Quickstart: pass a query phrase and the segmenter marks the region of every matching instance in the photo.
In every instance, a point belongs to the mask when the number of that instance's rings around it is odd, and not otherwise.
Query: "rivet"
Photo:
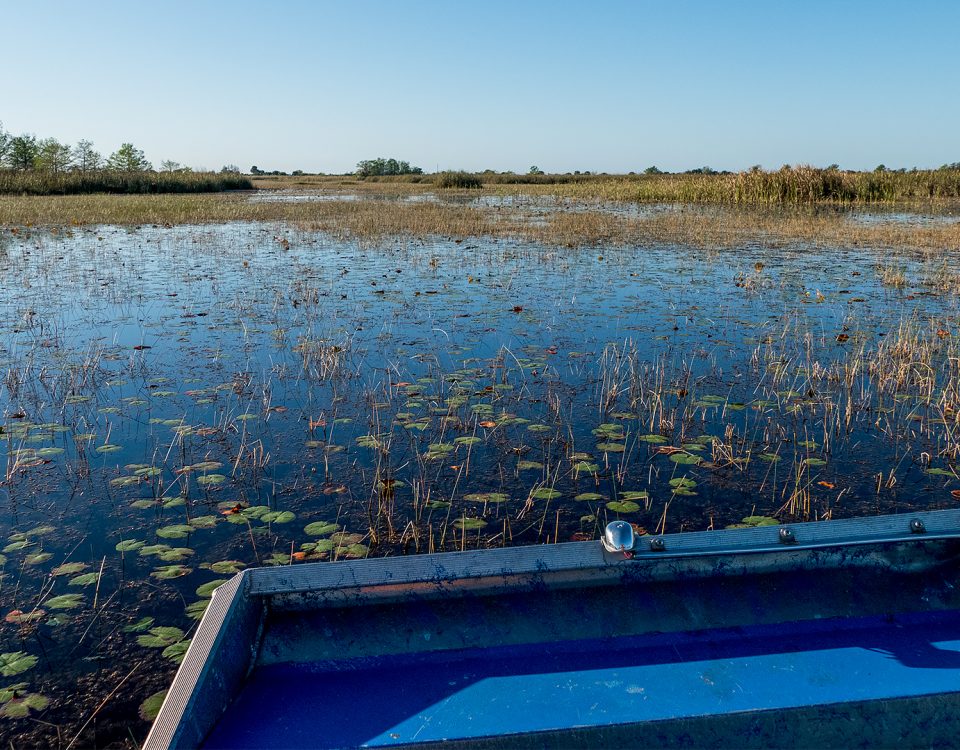
[[[656,538],[651,539],[649,544],[651,551],[658,552],[664,551],[666,548],[663,539],[659,537],[654,537]]]
[[[916,518],[911,520],[909,525],[911,533],[925,533],[926,529],[925,525],[921,519]]]
[[[796,542],[795,536],[792,530],[782,526],[779,530],[779,539],[781,543],[788,544],[792,544]]]

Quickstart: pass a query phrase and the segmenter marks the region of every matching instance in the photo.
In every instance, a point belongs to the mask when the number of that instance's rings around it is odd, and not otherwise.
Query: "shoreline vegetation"
[[[239,173],[127,171],[101,170],[84,172],[74,171],[53,173],[38,171],[20,171],[0,170],[0,195],[37,196],[91,194],[150,194],[173,193],[203,193],[253,189],[253,183],[250,178]]]
[[[360,241],[377,242],[392,237],[500,238],[543,243],[555,247],[584,247],[671,244],[703,249],[739,248],[754,245],[888,249],[898,251],[952,252],[960,250],[960,221],[953,220],[960,203],[925,204],[922,209],[935,214],[946,211],[948,220],[913,223],[876,213],[871,221],[860,221],[848,210],[830,207],[673,205],[629,212],[613,201],[602,203],[557,195],[538,186],[535,191],[436,191],[437,198],[417,194],[434,192],[411,183],[370,183],[360,186],[338,180],[336,190],[318,191],[323,200],[310,200],[311,194],[290,179],[270,185],[283,185],[287,192],[254,194],[243,192],[126,195],[0,196],[0,225],[11,231],[40,226],[55,228],[89,225],[196,225],[235,222],[274,222]],[[475,202],[477,196],[490,196],[490,204]],[[901,203],[896,209],[918,209]],[[279,200],[258,200],[275,196]]]

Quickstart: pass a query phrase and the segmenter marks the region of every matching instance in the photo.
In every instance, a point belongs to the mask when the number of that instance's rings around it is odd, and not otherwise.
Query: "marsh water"
[[[140,741],[150,724],[137,715],[144,700],[166,688],[214,586],[244,566],[297,564],[325,560],[596,538],[606,521],[622,517],[646,532],[669,532],[946,507],[957,502],[958,297],[941,285],[943,258],[901,255],[895,260],[904,282],[892,284],[877,267],[890,263],[877,251],[755,247],[719,252],[673,247],[560,249],[504,240],[399,239],[362,244],[260,223],[194,227],[22,229],[0,239],[0,435],[4,456],[0,503],[1,689],[18,685],[0,710],[0,736],[64,745],[82,728],[85,746]]]

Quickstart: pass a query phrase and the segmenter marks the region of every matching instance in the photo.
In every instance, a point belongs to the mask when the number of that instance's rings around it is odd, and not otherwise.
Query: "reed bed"
[[[252,201],[244,194],[102,195],[72,196],[0,196],[0,225],[11,227],[116,224],[203,224],[242,221],[286,222],[308,229],[327,231],[335,236],[371,240],[393,235],[510,238],[537,241],[556,246],[638,245],[673,244],[696,248],[740,248],[753,245],[777,246],[796,245],[842,248],[873,248],[897,251],[921,250],[949,254],[960,250],[960,222],[919,225],[894,222],[857,223],[841,213],[794,209],[737,207],[672,210],[633,217],[602,210],[558,210],[533,213],[522,207],[489,207],[432,201],[402,201],[381,199],[312,201]]]
[[[54,173],[41,171],[31,171],[23,172],[0,170],[0,195],[27,195],[34,196],[90,194],[97,193],[120,194],[197,193],[219,192],[229,190],[248,190],[253,188],[253,183],[245,176],[233,173],[134,172],[99,171]]]
[[[798,166],[769,171],[756,169],[737,173],[704,174],[568,175],[522,175],[485,172],[468,176],[493,192],[548,195],[586,200],[606,200],[632,202],[699,203],[762,205],[840,204],[947,201],[960,199],[960,169],[856,172]],[[365,178],[332,176],[260,177],[253,183],[258,187],[306,187],[319,189],[342,188],[383,190],[385,185],[396,191],[428,189],[439,175],[403,175]]]

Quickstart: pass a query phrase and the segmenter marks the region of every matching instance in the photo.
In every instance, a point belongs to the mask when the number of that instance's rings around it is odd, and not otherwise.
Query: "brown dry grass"
[[[868,247],[896,250],[920,250],[949,253],[960,250],[960,223],[915,225],[893,222],[855,223],[842,213],[819,213],[800,209],[782,210],[737,208],[691,208],[654,213],[649,216],[624,216],[601,210],[531,210],[520,206],[495,208],[430,201],[408,202],[370,197],[362,200],[296,201],[252,201],[249,194],[208,194],[200,195],[92,195],[88,196],[0,197],[0,224],[9,227],[82,224],[199,224],[238,221],[282,222],[346,237],[374,240],[393,235],[421,236],[517,238],[564,246],[675,244],[703,248],[735,248],[750,245],[775,246],[805,244],[830,247]]]

